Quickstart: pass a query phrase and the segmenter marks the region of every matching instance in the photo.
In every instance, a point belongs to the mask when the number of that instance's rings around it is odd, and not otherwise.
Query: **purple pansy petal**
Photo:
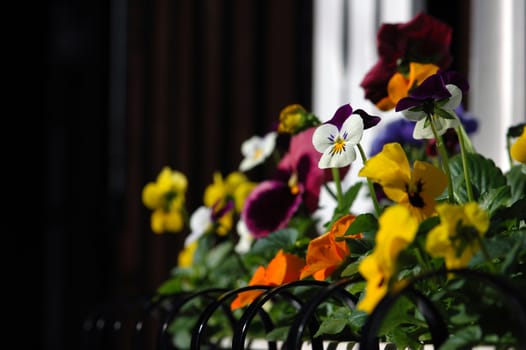
[[[212,207],[212,211],[211,216],[213,221],[217,221],[218,220],[222,217],[229,212],[234,209],[234,203],[232,200],[228,200],[223,207],[218,209],[218,205],[220,204],[220,201],[217,201]]]
[[[433,74],[427,78],[417,87],[412,90],[409,95],[414,98],[422,100],[431,99],[436,100],[440,100],[451,96],[450,92],[447,90],[446,85],[441,75],[437,74]]]
[[[303,186],[299,185],[300,192],[295,195],[291,193],[289,186],[284,182],[272,180],[268,180],[257,185],[247,198],[241,216],[247,227],[254,237],[259,238],[267,236],[270,233],[285,227],[301,203],[302,201],[301,195],[303,192]]]
[[[399,100],[395,107],[395,111],[403,111],[421,105],[423,101],[419,99],[417,99],[409,96],[403,98]]]
[[[395,108],[395,111],[400,111],[409,109],[421,105],[426,101],[432,100],[436,101],[451,97],[451,94],[440,74],[435,74],[430,76],[422,82],[422,84],[415,88],[410,93],[410,95],[399,100]]]
[[[364,126],[364,130],[372,127],[378,124],[381,120],[381,118],[377,116],[373,116],[368,114],[368,113],[361,109],[358,109],[353,112],[353,114],[357,114],[362,118]]]
[[[346,104],[339,107],[332,118],[328,121],[324,123],[327,124],[331,124],[335,125],[338,129],[339,130],[341,129],[342,125],[345,121],[353,112],[353,110],[350,104]]]
[[[469,85],[464,75],[459,72],[455,71],[446,71],[444,72],[440,71],[436,73],[441,75],[443,80],[446,85],[449,84],[457,86],[462,92],[463,94],[467,92],[469,89]]]

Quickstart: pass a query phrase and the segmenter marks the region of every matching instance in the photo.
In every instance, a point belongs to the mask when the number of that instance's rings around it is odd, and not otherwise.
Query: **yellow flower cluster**
[[[158,234],[166,232],[178,232],[183,229],[185,221],[185,213],[184,209],[185,199],[185,195],[188,183],[185,175],[178,171],[174,171],[169,167],[164,167],[157,177],[156,181],[147,183],[143,189],[142,194],[142,201],[145,206],[153,211],[151,215],[151,228],[153,232]]]

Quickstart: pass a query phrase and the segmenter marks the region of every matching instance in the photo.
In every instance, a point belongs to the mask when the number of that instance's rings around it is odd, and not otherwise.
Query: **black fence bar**
[[[190,349],[223,349],[242,350],[251,349],[249,330],[257,315],[267,334],[276,329],[272,316],[264,307],[269,302],[286,302],[295,310],[285,338],[279,342],[269,339],[263,339],[267,349],[276,350],[281,349],[298,350],[307,342],[312,350],[324,349],[328,340],[315,335],[321,323],[316,312],[323,303],[338,303],[353,311],[359,299],[345,289],[354,282],[344,279],[332,283],[309,280],[296,281],[276,287],[262,286],[248,286],[231,290],[223,288],[211,288],[193,292],[182,292],[171,295],[158,295],[134,300],[111,302],[101,306],[93,311],[84,324],[82,344],[82,350],[120,349],[115,342],[123,332],[126,324],[132,329],[132,349],[142,350],[141,346],[143,342],[138,341],[144,331],[143,327],[146,320],[154,315],[160,320],[158,334],[154,347],[143,350],[171,350],[177,349],[172,337],[177,335],[169,334],[169,326],[181,313],[184,307],[193,302],[200,301],[201,310],[196,322],[192,327]],[[378,334],[383,320],[399,298],[406,297],[416,306],[428,326],[432,344],[437,350],[449,337],[448,326],[432,301],[418,290],[418,284],[425,280],[454,274],[457,278],[477,280],[492,288],[500,295],[516,318],[519,330],[526,330],[526,294],[508,280],[482,272],[465,269],[444,271],[435,271],[409,280],[394,293],[387,294],[367,317],[363,326],[358,334],[352,334],[345,340],[359,345],[359,350],[376,350],[380,348]],[[213,314],[222,312],[228,322],[222,326],[229,327],[230,338],[220,342],[209,339],[206,331]],[[230,304],[235,297],[242,293],[260,289],[261,293],[247,306],[236,313],[230,309]],[[522,345],[526,343],[526,333],[516,334]]]

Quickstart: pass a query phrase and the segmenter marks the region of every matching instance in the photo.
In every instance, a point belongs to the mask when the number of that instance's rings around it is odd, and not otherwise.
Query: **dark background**
[[[24,218],[38,234],[30,242],[25,242],[22,256],[33,263],[22,278],[37,306],[22,315],[22,322],[42,324],[37,334],[25,324],[25,340],[33,348],[55,350],[80,349],[83,319],[98,305],[114,299],[143,296],[155,290],[175,264],[185,234],[154,235],[149,228],[149,213],[141,203],[141,187],[155,178],[162,166],[168,165],[185,173],[189,180],[187,198],[188,208],[196,208],[202,202],[202,192],[216,169],[226,174],[236,169],[241,159],[239,147],[245,139],[255,134],[263,135],[277,118],[281,109],[292,102],[311,108],[312,2],[303,0],[246,1],[164,0],[63,1],[55,0],[43,7],[44,26],[36,34],[43,42],[43,98],[33,103],[43,109],[40,127],[33,137],[37,142],[33,155],[42,155],[37,187],[38,219]],[[466,72],[469,1],[427,1],[427,11],[454,26],[453,54],[458,58],[453,67]],[[43,277],[35,282],[34,275]]]

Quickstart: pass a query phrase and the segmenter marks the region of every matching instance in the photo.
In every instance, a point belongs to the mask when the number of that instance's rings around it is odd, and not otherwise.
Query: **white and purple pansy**
[[[401,99],[397,104],[395,110],[400,111],[404,117],[416,123],[413,133],[414,139],[434,139],[435,135],[432,128],[433,125],[438,135],[442,135],[450,128],[454,128],[459,126],[460,122],[455,110],[461,103],[463,94],[469,89],[468,83],[460,73],[452,71],[440,71],[425,80],[417,87],[410,92],[409,96]]]
[[[380,121],[379,117],[369,115],[364,111],[358,108],[354,113],[351,105],[346,104],[339,107],[332,119],[319,126],[315,131],[312,138],[312,142],[316,150],[323,154],[319,160],[318,165],[320,169],[335,168],[341,168],[350,165],[356,158],[356,153],[353,147],[360,142],[364,130],[375,125]]]

